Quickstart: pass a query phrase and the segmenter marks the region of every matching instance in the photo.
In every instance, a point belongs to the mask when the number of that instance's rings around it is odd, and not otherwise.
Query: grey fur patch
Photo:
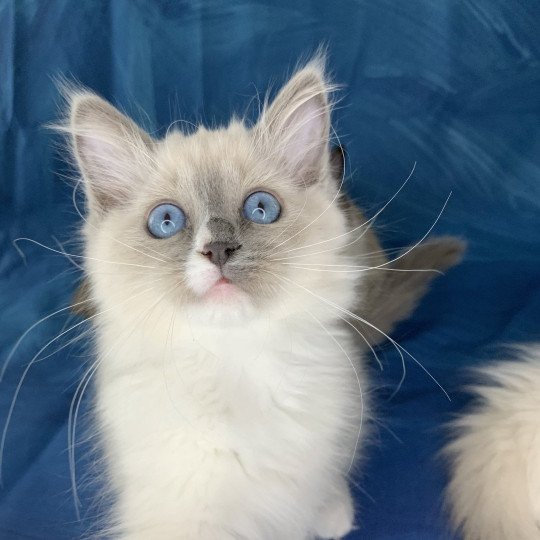
[[[224,219],[216,217],[209,218],[209,220],[207,225],[212,237],[212,242],[222,242],[224,243],[235,242],[237,236],[234,225],[228,221]]]

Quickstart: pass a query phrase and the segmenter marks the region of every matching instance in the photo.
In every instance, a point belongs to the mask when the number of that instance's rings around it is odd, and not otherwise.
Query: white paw
[[[351,497],[347,487],[342,491],[322,509],[318,517],[315,530],[318,537],[324,539],[333,539],[338,540],[346,535],[353,529],[354,521],[354,509]]]

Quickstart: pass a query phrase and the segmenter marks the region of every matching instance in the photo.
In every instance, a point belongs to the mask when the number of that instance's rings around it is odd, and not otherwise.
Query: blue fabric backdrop
[[[540,338],[540,221],[538,210],[540,199],[540,3],[536,0],[438,0],[276,1],[0,0],[0,359],[4,361],[20,335],[39,319],[67,305],[79,273],[65,257],[22,241],[23,259],[11,241],[25,236],[58,250],[57,240],[73,251],[70,238],[78,222],[63,175],[71,173],[58,147],[58,139],[42,127],[58,117],[59,96],[53,80],[61,76],[79,81],[119,105],[150,129],[160,131],[176,119],[220,123],[247,108],[256,91],[280,85],[297,61],[325,42],[335,80],[345,84],[334,124],[348,151],[349,189],[370,212],[378,209],[401,184],[416,160],[416,172],[404,191],[381,216],[379,229],[387,246],[402,246],[418,239],[429,227],[450,191],[454,194],[434,232],[459,234],[471,243],[465,263],[439,280],[413,319],[399,328],[394,337],[428,368],[453,397],[450,403],[427,375],[411,362],[403,389],[391,400],[387,400],[402,374],[398,356],[390,347],[384,347],[385,372],[374,374],[381,424],[357,493],[359,528],[350,538],[417,540],[451,538],[441,508],[445,469],[435,455],[443,440],[442,424],[463,407],[467,398],[459,393],[463,368],[479,364],[497,352],[500,344]],[[0,539],[74,539],[91,528],[98,511],[88,503],[97,487],[87,484],[86,443],[78,445],[78,478],[82,484],[83,518],[76,520],[70,489],[67,447],[67,420],[70,404],[87,360],[83,324],[44,350],[23,383],[6,438],[0,494]],[[10,404],[26,365],[51,338],[80,321],[63,312],[34,328],[19,346],[0,384],[0,428],[4,424]],[[83,340],[47,357],[78,334]]]

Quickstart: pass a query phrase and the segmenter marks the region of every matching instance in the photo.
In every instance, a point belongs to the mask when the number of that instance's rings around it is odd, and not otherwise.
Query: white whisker
[[[88,221],[84,216],[78,207],[76,200],[76,192],[80,183],[83,181],[80,178],[74,187],[72,194],[72,202],[75,209],[80,218],[89,226],[90,226],[97,231],[97,227]],[[154,257],[145,252],[127,244],[110,235],[106,235],[107,238],[116,242],[130,249],[157,261],[159,262],[166,263],[162,258]],[[169,262],[174,262],[174,260],[152,249],[147,247],[148,250],[153,252],[161,257],[165,257]]]
[[[304,270],[308,270],[320,272],[347,273],[359,273],[371,271],[375,270],[397,272],[427,272],[436,273],[441,275],[444,273],[436,269],[405,269],[385,268],[380,266],[368,267],[370,266],[362,267],[355,267],[358,269],[336,269],[314,268],[308,265],[294,265],[294,263],[282,263],[280,264],[291,266],[289,267]]]
[[[29,371],[34,364],[40,361],[39,358],[42,352],[48,348],[53,343],[63,336],[84,324],[90,320],[95,318],[107,312],[114,308],[110,308],[94,314],[86,319],[75,324],[68,329],[63,331],[59,334],[47,342],[32,358],[25,368],[16,387],[8,412],[4,426],[0,443],[0,485],[2,485],[3,471],[3,464],[4,452],[7,434],[17,399],[23,384]],[[151,287],[137,293],[126,300],[123,303],[133,298],[137,297],[150,291],[154,287]],[[60,350],[66,346],[65,344]]]
[[[0,372],[0,382],[2,382],[4,376],[10,362],[18,348],[20,344],[29,333],[36,327],[43,322],[51,318],[60,313],[70,309],[77,306],[84,304],[92,300],[88,299],[70,305],[66,307],[60,309],[44,317],[33,324],[20,336],[12,348],[5,361]]]
[[[372,267],[372,269],[381,268],[389,264],[391,264],[402,258],[408,254],[421,244],[427,237],[431,232],[440,219],[452,195],[452,192],[450,192],[441,209],[436,218],[432,224],[426,232],[416,243],[411,246],[405,251],[393,259],[391,259],[384,263],[378,266]]]
[[[74,447],[75,443],[75,425],[72,429],[72,419],[75,409],[75,414],[78,414],[79,407],[82,401],[82,397],[91,379],[99,366],[100,361],[98,358],[85,373],[76,389],[72,400],[70,406],[68,418],[68,457],[72,492],[77,521],[81,521],[80,510],[82,505],[78,495],[78,491],[76,483],[76,472],[75,451]],[[80,391],[80,398],[77,400],[76,399]],[[74,405],[76,401],[77,405],[74,410]]]
[[[293,255],[291,256],[273,259],[268,259],[273,262],[278,262],[291,260],[295,260],[294,263],[303,264],[301,261],[296,261],[296,259],[304,257],[308,257],[320,254],[327,253],[339,250],[342,250],[358,241],[364,235],[360,235],[351,242],[342,246],[338,246],[317,252]],[[379,257],[384,254],[397,253],[401,252],[403,248],[383,249],[382,248],[376,251],[369,252],[362,254],[362,258],[366,260]]]
[[[381,268],[387,265],[391,264],[405,256],[422,243],[431,232],[440,219],[452,195],[452,192],[450,192],[436,218],[423,236],[414,244],[410,246],[396,257],[385,262],[377,266],[371,267],[371,269]],[[277,262],[285,260],[289,260],[295,258],[311,256],[343,249],[355,242],[368,230],[366,229],[363,234],[352,242],[343,246],[340,246],[326,250],[313,253],[303,254],[287,257],[286,258],[270,259],[272,261]]]
[[[295,248],[292,248],[288,250],[284,250],[273,254],[280,254],[287,253],[319,245],[333,241],[348,235],[374,222],[376,219],[389,205],[393,201],[406,185],[412,176],[415,170],[417,162],[415,161],[411,170],[407,178],[389,200],[385,203],[383,207],[376,212],[374,216],[351,230],[329,239],[322,240],[318,242]],[[350,243],[339,247],[343,248],[353,244],[360,238],[363,236],[368,229],[366,229],[362,235]],[[331,204],[334,202],[337,197],[335,197]],[[276,261],[280,259],[272,259]],[[303,231],[299,231],[298,234]]]
[[[342,312],[356,320],[360,321],[384,336],[396,349],[400,355],[404,369],[406,369],[402,352],[406,354],[410,358],[426,373],[441,390],[449,401],[452,401],[448,393],[431,373],[408,351],[387,334],[374,325],[356,314],[338,305],[331,301],[320,296],[301,285],[287,278],[265,270],[268,273],[278,278],[295,285],[319,300],[337,310]],[[398,390],[401,385],[405,376],[404,374],[398,386]]]
[[[341,190],[344,184],[345,174],[343,174],[337,191],[333,198],[326,208],[315,218],[309,223],[291,236],[287,239],[281,242],[273,247],[274,250],[278,248],[282,245],[288,242],[300,234],[319,220],[332,206],[338,198],[340,196]],[[272,254],[276,252],[273,251]]]
[[[332,334],[319,319],[308,310],[304,308],[303,310],[313,318],[323,330],[333,341],[343,353],[346,357],[355,374],[358,386],[360,401],[360,421],[357,436],[351,458],[351,462],[348,469],[348,474],[353,466],[357,452],[360,438],[363,426],[364,408],[364,400],[362,387],[358,373],[358,372],[352,360],[339,341]],[[282,285],[281,288],[286,294],[290,294]]]
[[[111,355],[115,348],[113,345],[106,354],[100,356],[94,363],[92,367],[84,375],[76,390],[70,406],[68,421],[68,447],[71,485],[75,509],[78,519],[80,519],[79,509],[82,505],[78,495],[78,490],[76,480],[76,463],[75,458],[76,428],[79,411],[84,393],[97,369],[104,359]],[[131,331],[125,339],[127,339],[133,334],[139,325],[146,321],[151,314],[153,310],[164,298],[178,287],[178,284],[175,285],[163,293],[133,325]],[[126,302],[136,297],[138,295],[132,295]],[[121,344],[124,340],[118,339],[117,344]],[[76,401],[77,394],[80,389],[80,393]],[[87,377],[86,383],[83,381]],[[77,400],[76,406],[73,406]]]
[[[375,359],[381,371],[384,371],[383,365],[377,354],[372,346],[367,339],[361,332],[361,331],[345,318],[339,315],[337,315],[340,319],[350,326],[355,332],[359,334],[359,335],[369,348]]]
[[[308,314],[312,316],[315,320],[334,342],[345,355],[349,362],[354,372],[358,384],[360,400],[360,421],[357,436],[351,458],[351,462],[347,472],[349,473],[353,467],[358,448],[361,433],[363,428],[364,406],[364,399],[360,379],[356,368],[352,360],[349,355],[338,341],[312,313],[307,310],[305,310]]]
[[[115,261],[108,261],[91,257],[80,255],[72,254],[68,254],[73,257],[89,260],[93,260],[109,264],[120,265],[124,266],[137,267],[151,269],[158,269],[158,267],[142,265],[132,263],[128,263]],[[22,241],[26,241],[37,245],[43,248],[48,250],[62,255],[67,255],[63,251],[57,250],[30,238],[25,237],[21,237],[14,240],[13,241],[14,246],[21,255],[22,253],[16,242]]]
[[[52,236],[53,239],[56,243],[64,256],[77,268],[82,271],[84,271],[84,268],[75,261],[73,260],[72,256],[68,253],[66,252],[64,247],[58,239],[54,236]]]

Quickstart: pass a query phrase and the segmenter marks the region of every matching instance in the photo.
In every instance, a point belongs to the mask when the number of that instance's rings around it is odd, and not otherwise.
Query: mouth
[[[223,276],[221,278],[217,280],[213,286],[209,289],[212,290],[212,289],[217,290],[215,289],[221,290],[236,289],[236,287],[231,281],[231,280]]]
[[[226,277],[222,276],[208,289],[204,295],[204,299],[210,301],[227,302],[232,301],[238,298],[240,292],[239,288],[235,285]]]

